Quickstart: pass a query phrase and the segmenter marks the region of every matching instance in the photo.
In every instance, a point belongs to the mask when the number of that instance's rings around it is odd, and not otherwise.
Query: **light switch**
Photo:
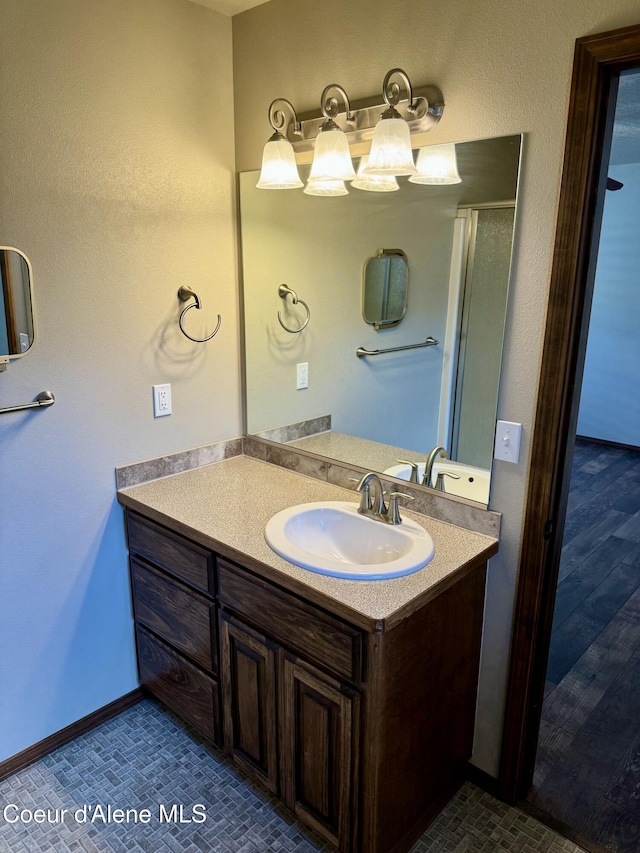
[[[494,456],[495,459],[516,463],[519,463],[519,456],[522,428],[522,424],[507,421],[497,420]]]

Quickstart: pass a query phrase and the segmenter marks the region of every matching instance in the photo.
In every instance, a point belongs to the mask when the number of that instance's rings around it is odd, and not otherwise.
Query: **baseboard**
[[[635,452],[640,452],[640,446],[622,443],[603,439],[580,435],[576,435],[576,438],[594,444]]]
[[[142,700],[146,694],[142,688],[138,688],[68,726],[0,763],[0,780],[5,778],[20,770],[58,748],[128,709]]]
[[[468,762],[466,766],[466,776],[467,780],[497,799],[501,799],[499,791],[499,780],[472,764]]]
[[[518,801],[517,808],[538,820],[538,821],[562,836],[576,844],[581,848],[589,853],[612,853],[608,849],[586,838],[563,822],[549,815],[539,808],[527,801]]]

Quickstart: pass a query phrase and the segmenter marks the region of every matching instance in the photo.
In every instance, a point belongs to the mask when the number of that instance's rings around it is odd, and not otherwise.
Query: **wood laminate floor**
[[[536,806],[586,837],[616,853],[640,853],[640,452],[578,439],[573,462],[569,507],[567,515],[533,788],[528,799]]]

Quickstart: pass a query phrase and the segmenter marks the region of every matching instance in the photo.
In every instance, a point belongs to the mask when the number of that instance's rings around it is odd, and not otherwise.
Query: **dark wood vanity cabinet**
[[[389,630],[373,631],[349,623],[323,608],[245,568],[129,510],[127,514],[132,586],[140,680],[150,691],[204,735],[225,750],[245,773],[280,798],[294,814],[345,853],[399,853],[406,852],[453,792],[471,754],[482,619],[486,562],[466,567],[439,595],[411,612]]]
[[[139,675],[141,683],[169,707],[208,739],[220,745],[222,734],[218,660],[217,609],[213,592],[215,588],[213,553],[136,514],[127,512],[127,527]]]
[[[224,744],[226,752],[254,778],[263,784],[274,794],[278,793],[276,672],[277,649],[274,643],[231,619],[224,614],[221,623],[221,631]]]
[[[295,814],[342,850],[354,850],[354,833],[356,826],[358,784],[359,726],[360,698],[358,692],[314,670],[295,656],[283,654],[281,660],[280,720],[282,775],[282,796],[285,803]]]
[[[224,737],[225,749],[246,772],[282,798],[286,805],[308,824],[342,850],[352,850],[351,838],[356,808],[359,696],[356,691],[336,681],[225,613],[221,618],[221,659]]]

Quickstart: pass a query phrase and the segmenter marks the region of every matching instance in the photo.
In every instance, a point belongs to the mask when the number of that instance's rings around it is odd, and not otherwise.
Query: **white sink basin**
[[[448,477],[444,478],[445,493],[487,504],[489,503],[490,474],[489,470],[450,460],[436,460],[433,465],[431,486],[435,486],[437,475],[443,471],[448,471],[458,474],[461,479],[455,480]],[[386,469],[383,473],[400,479],[409,480],[411,470],[408,465],[398,464]],[[418,464],[418,475],[421,483],[424,474],[425,462]]]
[[[406,517],[400,525],[392,525],[358,514],[358,504],[347,502],[320,502],[297,505],[279,512],[270,519],[265,528],[265,540],[277,554],[292,563],[315,572],[337,577],[366,580],[398,577],[412,573],[428,564],[434,555],[433,538],[419,525]]]

